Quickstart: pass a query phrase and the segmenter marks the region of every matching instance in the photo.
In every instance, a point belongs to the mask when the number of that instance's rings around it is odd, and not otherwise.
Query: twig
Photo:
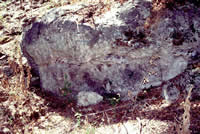
[[[125,105],[116,107],[108,109],[101,111],[100,111],[93,113],[85,114],[81,116],[95,115],[101,113],[102,113],[113,110],[121,108],[126,107],[130,105],[133,105],[131,104],[127,104]],[[134,107],[135,108],[137,105],[134,106]]]
[[[79,26],[79,24],[77,20],[75,20],[77,26],[77,30],[79,34],[80,33]]]
[[[194,86],[192,84],[188,92],[188,94],[185,101],[184,105],[184,109],[183,120],[182,133],[186,134],[190,134],[189,125],[190,127],[190,110],[191,104],[189,98],[190,100],[192,90]]]
[[[18,49],[19,53],[18,51],[19,55],[19,66],[21,74],[20,75],[20,83],[21,87],[20,85],[22,91],[24,92],[26,91],[24,91],[26,86],[25,85],[24,71],[22,60],[22,57],[21,50],[19,47]]]
[[[142,134],[142,123],[139,117],[136,117],[137,120],[139,125],[139,134]]]
[[[128,131],[127,127],[123,124],[125,123],[122,123],[122,124],[124,127],[126,131],[126,134],[129,134]]]
[[[108,124],[109,126],[110,124],[110,120],[106,112],[104,112],[106,116]]]
[[[127,111],[125,111],[124,115],[123,115],[121,120],[123,121],[127,114]]]
[[[27,69],[26,67],[27,71],[27,75],[28,73],[27,79],[26,88],[28,89],[30,86],[30,82],[32,77],[31,72],[31,67],[28,65]]]

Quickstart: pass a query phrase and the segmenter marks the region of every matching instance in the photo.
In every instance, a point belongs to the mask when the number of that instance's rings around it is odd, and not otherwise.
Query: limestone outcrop
[[[38,21],[32,24],[24,33],[23,39],[21,46],[24,56],[27,58],[35,73],[39,75],[42,89],[57,95],[61,94],[61,90],[64,86],[66,80],[70,85],[69,89],[76,92],[85,91],[90,91],[95,92],[103,96],[108,93],[119,93],[122,99],[128,99],[127,93],[130,91],[136,96],[142,89],[158,86],[182,73],[186,69],[191,56],[190,51],[195,49],[199,46],[200,28],[200,11],[197,7],[196,12],[191,12],[189,7],[185,6],[170,10],[166,9],[157,21],[147,29],[144,26],[151,14],[151,9],[152,3],[149,1],[134,1],[130,0],[121,5],[116,3],[111,6],[110,10],[102,11],[104,5],[100,4],[94,5],[80,5],[68,6],[56,8],[50,11]]]

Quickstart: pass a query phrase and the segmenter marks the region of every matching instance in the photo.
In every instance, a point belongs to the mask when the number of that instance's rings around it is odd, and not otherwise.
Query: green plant
[[[76,120],[76,123],[77,127],[80,127],[81,123],[81,120],[82,114],[77,112],[74,116],[75,116]]]
[[[0,15],[0,21],[3,21],[3,17],[4,16]]]
[[[120,95],[117,96],[119,97],[113,97],[108,99],[110,104],[113,106],[117,105],[120,101]]]
[[[54,5],[49,5],[48,4],[47,9],[50,9],[54,7]]]
[[[71,88],[70,90],[71,85],[71,84],[72,83],[68,82],[68,78],[66,74],[64,76],[64,87],[61,89],[64,96],[65,96],[72,92]]]
[[[9,116],[8,119],[9,124],[13,124],[14,118],[13,116]]]
[[[114,106],[119,103],[120,99],[118,98],[114,98],[110,99],[110,103],[113,107]]]
[[[86,134],[95,134],[95,128],[93,126],[92,128],[88,128],[86,132]]]

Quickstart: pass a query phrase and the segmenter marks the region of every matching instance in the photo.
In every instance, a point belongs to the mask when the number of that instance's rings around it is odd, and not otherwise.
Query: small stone
[[[14,73],[11,67],[9,66],[4,66],[3,69],[3,73],[8,77],[12,76]]]
[[[24,65],[28,64],[28,62],[26,58],[24,57],[22,57],[22,64]]]
[[[168,83],[164,85],[163,88],[162,95],[168,103],[170,103],[177,100],[180,94],[180,92],[176,87],[176,86],[171,83]]]
[[[84,106],[93,105],[98,103],[102,101],[103,99],[103,97],[95,92],[92,92],[83,91],[79,92],[77,96],[78,102],[77,101],[78,106]]]
[[[10,133],[10,130],[7,128],[3,128],[3,133],[8,134],[6,133]]]

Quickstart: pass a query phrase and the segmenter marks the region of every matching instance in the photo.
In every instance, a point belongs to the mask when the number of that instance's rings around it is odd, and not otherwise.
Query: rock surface
[[[171,10],[165,10],[159,20],[155,23],[151,25],[149,29],[145,29],[144,25],[151,15],[151,1],[134,1],[130,0],[121,5],[116,3],[111,6],[110,10],[104,11],[104,5],[100,4],[94,5],[78,5],[56,8],[50,11],[39,21],[32,24],[32,26],[26,29],[21,45],[24,55],[28,60],[34,71],[39,75],[41,86],[45,91],[51,92],[56,95],[60,95],[60,90],[64,85],[65,75],[72,91],[93,91],[102,95],[105,93],[120,93],[121,99],[128,99],[127,92],[132,91],[133,95],[137,95],[142,89],[160,85],[164,82],[172,79],[183,72],[187,68],[190,57],[189,52],[199,46],[200,28],[200,11],[197,7],[192,13],[187,5],[178,7]]]
[[[77,98],[77,104],[80,106],[86,106],[96,104],[102,101],[103,99],[103,97],[98,94],[94,92],[90,92],[82,91],[78,93]]]

